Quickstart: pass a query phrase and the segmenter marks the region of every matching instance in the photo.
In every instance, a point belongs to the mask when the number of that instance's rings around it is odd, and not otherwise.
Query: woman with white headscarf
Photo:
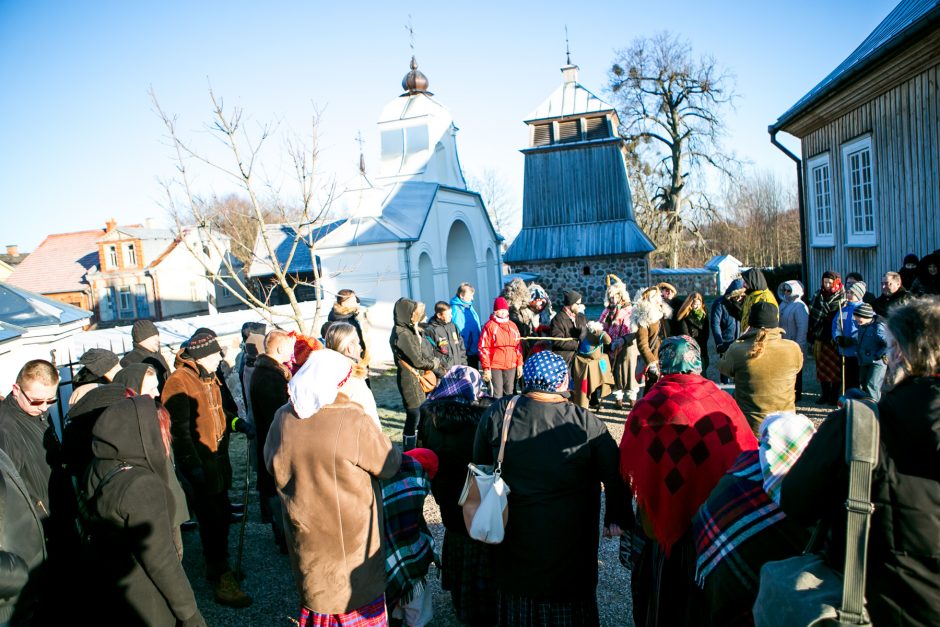
[[[380,520],[381,497],[377,480],[391,478],[400,467],[401,455],[363,409],[339,391],[352,375],[351,360],[332,350],[315,351],[288,384],[290,403],[279,409],[270,428],[265,447],[265,463],[273,476],[283,505],[288,548],[302,605],[299,624],[304,627],[325,624],[385,624],[385,571]]]

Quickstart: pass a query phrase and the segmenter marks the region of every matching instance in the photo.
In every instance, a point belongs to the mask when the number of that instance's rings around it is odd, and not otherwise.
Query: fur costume
[[[548,294],[540,285],[534,283],[528,286],[519,278],[515,278],[506,285],[503,291],[504,298],[509,302],[509,318],[517,327],[521,337],[530,337],[538,335],[546,335],[554,314]],[[523,354],[526,358],[534,351],[535,343],[523,341]],[[546,303],[541,312],[537,312],[530,307],[530,303],[537,299],[541,299]]]
[[[598,390],[598,400],[602,399],[611,393],[614,380],[608,356],[604,353],[603,346],[611,344],[611,337],[605,332],[601,323],[592,321],[587,323],[584,336],[580,343],[571,365],[571,370],[573,383],[572,402],[582,407],[588,407],[593,394]]]

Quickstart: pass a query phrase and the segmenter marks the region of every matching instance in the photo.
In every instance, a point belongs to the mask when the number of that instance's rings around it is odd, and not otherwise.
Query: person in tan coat
[[[719,361],[718,368],[721,373],[734,379],[735,387],[735,399],[756,435],[765,416],[776,411],[795,411],[795,398],[793,391],[797,373],[802,369],[803,361],[802,351],[797,343],[783,338],[783,331],[779,326],[779,314],[776,305],[766,302],[756,302],[751,307],[749,321],[750,326],[742,336],[731,345]]]
[[[352,374],[351,361],[333,350],[315,351],[288,384],[290,403],[278,410],[267,437],[264,462],[273,476],[283,506],[288,549],[302,603],[300,624],[332,619],[342,624],[357,618],[374,618],[385,613],[385,572],[380,489],[376,480],[391,478],[399,469],[402,454],[378,428],[359,404],[352,402],[339,390]]]

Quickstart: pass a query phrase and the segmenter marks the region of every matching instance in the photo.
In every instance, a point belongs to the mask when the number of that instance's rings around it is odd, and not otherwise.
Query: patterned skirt
[[[299,627],[388,627],[384,594],[363,607],[341,614],[320,614],[305,607],[301,608]]]
[[[835,348],[830,343],[826,342],[817,341],[814,347],[814,355],[816,359],[817,378],[820,382],[831,383],[841,382],[841,358]]]
[[[499,626],[504,627],[593,627],[599,626],[599,615],[595,597],[574,600],[556,601],[538,600],[500,592],[499,597]]]
[[[445,530],[442,551],[442,563],[441,584],[443,589],[450,592],[456,616],[462,624],[495,624],[497,617],[497,591],[494,580],[491,546],[473,540],[465,535]]]

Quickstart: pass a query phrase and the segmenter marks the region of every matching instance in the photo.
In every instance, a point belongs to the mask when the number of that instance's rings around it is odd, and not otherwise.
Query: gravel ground
[[[214,603],[211,590],[204,577],[205,572],[198,532],[184,533],[184,567],[193,586],[200,609],[209,625],[268,626],[296,624],[300,603],[293,581],[288,557],[280,554],[275,547],[269,526],[260,524],[257,494],[254,488],[252,475],[249,497],[248,521],[245,525],[243,565],[247,576],[242,586],[255,600],[251,607],[239,610],[225,608]],[[617,555],[618,541],[601,539],[598,558],[599,580],[597,596],[602,626],[629,626],[633,624],[629,572],[620,565]],[[393,374],[373,372],[372,384],[384,430],[394,442],[400,443],[404,414]],[[832,409],[814,406],[819,390],[814,375],[814,365],[809,357],[804,372],[804,398],[799,410],[817,422]],[[440,589],[439,579],[434,575],[431,586],[434,609],[432,625],[445,627],[461,625],[454,616],[448,593]],[[241,502],[245,475],[245,439],[240,435],[233,438],[230,451],[235,478],[231,496],[233,501]],[[626,413],[606,406],[598,415],[607,425],[616,442],[621,441]],[[425,508],[425,517],[440,552],[443,531],[439,511],[432,497],[428,497]],[[235,565],[240,526],[234,525],[230,529],[231,564]],[[714,379],[718,378],[713,366],[708,374]],[[718,362],[713,354],[712,364]]]

